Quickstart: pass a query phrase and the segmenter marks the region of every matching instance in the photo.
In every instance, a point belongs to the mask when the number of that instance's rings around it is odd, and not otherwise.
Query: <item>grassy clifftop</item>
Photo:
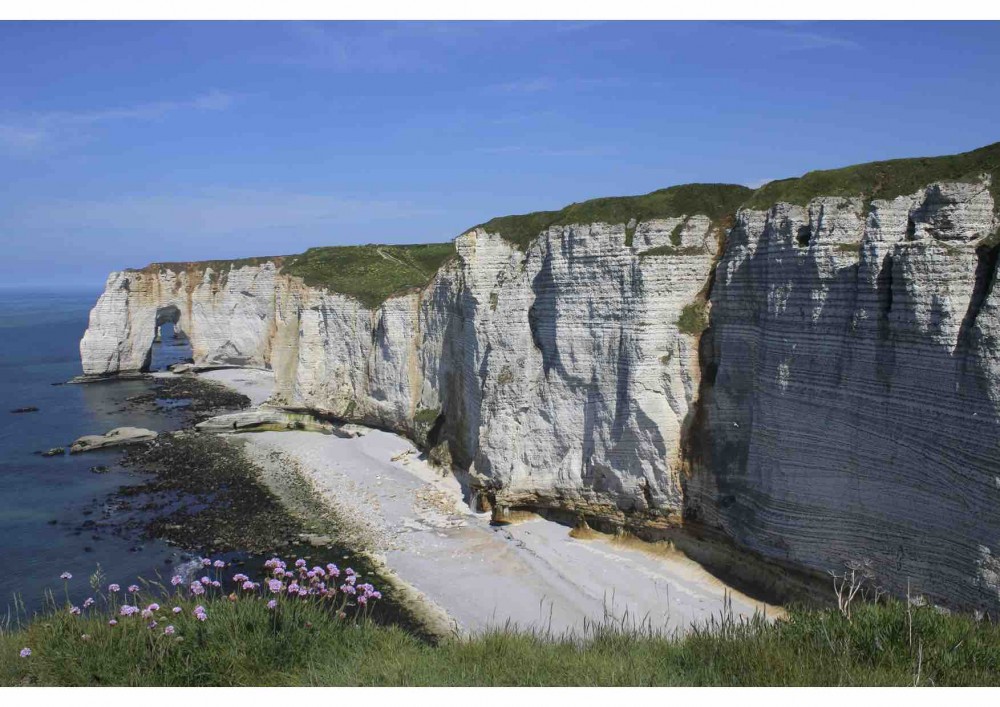
[[[702,214],[721,225],[740,208],[765,209],[780,201],[803,205],[817,196],[861,196],[867,201],[909,194],[933,182],[973,180],[985,172],[995,175],[991,189],[996,203],[1000,209],[1000,142],[965,153],[936,157],[888,160],[808,173],[800,177],[773,181],[756,190],[733,184],[687,184],[659,190],[644,195],[600,198],[572,204],[561,209],[494,218],[477,226],[502,237],[523,251],[543,231],[553,226],[584,223],[628,224],[633,218],[637,221]],[[285,273],[302,277],[307,284],[354,297],[370,307],[378,306],[389,296],[427,285],[441,266],[456,253],[453,242],[416,245],[370,245],[313,248],[300,255],[182,263],[156,263],[144,269],[182,271],[211,269],[222,277],[233,268],[273,261]],[[678,252],[676,244],[645,253],[649,255]],[[632,235],[626,231],[627,243]]]
[[[433,244],[407,245],[372,245],[311,248],[304,253],[286,260],[281,272],[302,278],[307,285],[326,288],[331,291],[354,297],[369,307],[376,307],[391,295],[413,288],[426,286],[440,267],[456,252],[453,242]]]
[[[489,232],[496,233],[522,250],[543,231],[549,227],[579,223],[628,223],[632,218],[638,221],[698,214],[704,214],[714,221],[718,221],[733,213],[754,192],[745,186],[729,184],[688,184],[658,190],[645,195],[601,198],[572,204],[558,211],[545,211],[494,218],[478,226]]]
[[[863,197],[866,202],[875,199],[890,199],[915,192],[928,184],[938,181],[973,181],[985,172],[994,175],[992,189],[994,200],[1000,202],[1000,142],[968,152],[947,156],[899,159],[867,163],[836,169],[810,172],[800,177],[773,181],[756,190],[742,206],[755,209],[765,209],[778,202],[804,205],[813,198],[823,196]]]

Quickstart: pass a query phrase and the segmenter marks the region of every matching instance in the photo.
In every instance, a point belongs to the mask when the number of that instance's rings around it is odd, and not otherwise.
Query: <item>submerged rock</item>
[[[65,449],[61,447],[56,447],[40,453],[44,457],[50,457],[57,456],[65,454]]]
[[[69,452],[72,454],[99,449],[150,441],[157,437],[157,432],[148,429],[127,426],[113,429],[103,435],[86,435],[76,440],[71,446]]]
[[[22,407],[11,410],[11,413],[16,414],[23,413],[27,413],[38,412],[40,408],[33,406],[28,406],[26,407]]]

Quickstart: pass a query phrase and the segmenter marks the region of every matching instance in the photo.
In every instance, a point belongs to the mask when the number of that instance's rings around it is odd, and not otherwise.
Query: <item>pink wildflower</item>
[[[305,567],[307,563],[304,559],[297,559],[295,563],[295,567],[300,568]]]
[[[300,588],[298,592],[298,596],[303,597],[307,596],[309,592],[308,591],[308,590],[304,588]]]
[[[83,603],[83,608],[88,608],[94,604],[95,602],[93,598],[88,597]]]
[[[67,572],[63,572],[60,576],[60,578],[64,580],[68,580],[72,579],[73,575],[71,573]]]
[[[153,616],[153,612],[147,609],[145,609],[141,611],[141,617],[144,619],[151,619]]]
[[[113,584],[109,584],[108,589],[109,591],[114,593],[119,592],[121,588],[119,587],[121,586],[116,583],[111,583]]]
[[[139,611],[138,607],[126,604],[121,607],[120,611],[120,615],[125,616],[131,616]]]
[[[31,649],[29,647],[25,647],[21,649],[20,653],[20,657],[23,658],[28,658],[32,653]]]
[[[357,598],[357,602],[362,605],[366,605],[367,603],[367,596],[361,595],[363,596],[361,596]]]
[[[150,621],[147,627],[147,628],[151,630],[157,627],[157,623],[154,619],[153,621]]]
[[[195,582],[190,585],[190,590],[192,594],[197,595],[201,595],[205,593],[204,587],[198,582]]]
[[[203,576],[199,581],[204,585],[210,585],[212,581],[209,577],[205,576]]]
[[[150,611],[154,612],[159,611],[160,607],[157,603],[150,603],[147,608]]]
[[[170,579],[172,586],[178,586],[184,582],[183,578],[179,575],[175,575]]]
[[[219,569],[223,568],[227,565],[224,561],[220,560],[216,560],[213,564],[214,567]]]
[[[118,621],[117,620],[112,618],[108,623],[112,627],[117,625],[118,623]]]
[[[277,579],[269,580],[268,585],[269,590],[273,593],[277,593],[281,592],[283,588],[283,584]]]
[[[278,603],[277,600],[273,599],[267,602],[267,607],[270,611],[276,608]]]
[[[202,558],[201,561],[202,566],[207,567],[211,565],[212,561],[208,558]]]
[[[242,589],[249,591],[254,590],[255,586],[253,582],[249,580],[246,580],[242,585]]]
[[[137,585],[133,584],[128,587],[128,592],[133,593],[137,593],[140,591],[140,587]]]
[[[246,575],[241,573],[237,573],[232,578],[234,582],[242,583],[248,580],[250,578]]]
[[[165,635],[172,635],[175,633],[175,629],[173,625],[169,625],[165,627],[163,631]]]
[[[221,583],[220,582],[216,580],[211,583],[211,586],[214,588],[219,588],[221,587]]]
[[[81,610],[79,607],[75,606],[71,606],[69,610],[69,614],[77,616],[81,614]]]
[[[181,613],[183,611],[181,607],[177,606],[176,606],[172,609],[172,613],[177,614]]]

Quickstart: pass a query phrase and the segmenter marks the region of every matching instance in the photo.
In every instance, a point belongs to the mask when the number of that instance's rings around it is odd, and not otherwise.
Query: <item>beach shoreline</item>
[[[412,441],[386,431],[351,426],[357,435],[350,437],[295,430],[227,434],[241,439],[248,458],[262,468],[294,469],[337,518],[343,542],[369,554],[401,593],[405,603],[432,633],[473,634],[504,626],[551,634],[579,633],[605,623],[678,635],[729,610],[737,617],[750,617],[759,612],[771,618],[783,614],[781,608],[753,599],[728,586],[681,553],[666,553],[650,543],[616,541],[613,537],[594,532],[584,533],[528,513],[516,524],[493,526],[488,513],[475,513],[466,502],[459,479],[431,465]],[[246,369],[222,369],[198,374],[249,396],[256,406],[266,402],[269,372]]]

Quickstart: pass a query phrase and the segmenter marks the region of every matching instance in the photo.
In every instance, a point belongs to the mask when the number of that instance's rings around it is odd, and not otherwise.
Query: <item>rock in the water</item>
[[[82,452],[149,441],[158,437],[155,431],[143,428],[131,427],[126,426],[113,429],[103,435],[87,435],[76,440],[70,447],[70,455]]]
[[[110,470],[109,466],[104,465],[97,465],[90,468],[91,473],[100,474],[108,473]]]
[[[42,457],[50,457],[57,456],[65,454],[65,449],[61,447],[56,447],[40,453]]]
[[[22,407],[11,410],[11,413],[17,414],[20,413],[30,413],[39,411],[39,408],[34,406],[30,406],[26,407]]]

